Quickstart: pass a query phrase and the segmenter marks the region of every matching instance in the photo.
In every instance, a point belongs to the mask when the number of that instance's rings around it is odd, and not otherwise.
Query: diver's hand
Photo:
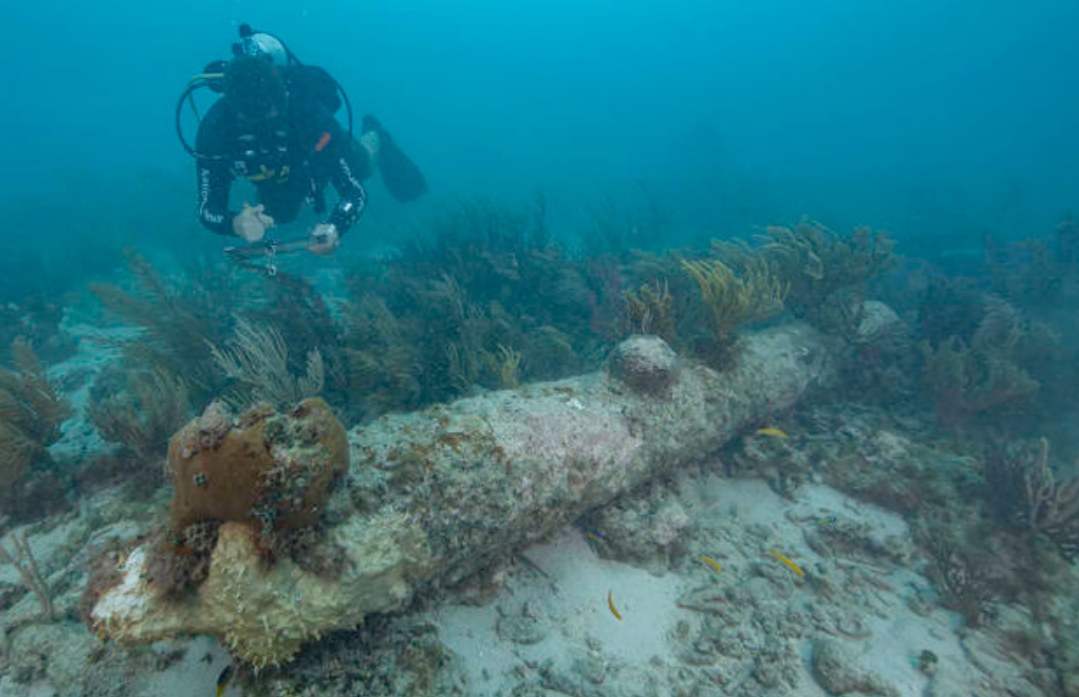
[[[264,237],[266,230],[274,226],[274,221],[272,217],[264,213],[264,206],[260,205],[253,207],[245,204],[244,209],[233,218],[233,230],[236,235],[249,243],[260,241]]]
[[[316,226],[311,235],[311,241],[308,245],[307,249],[312,253],[321,256],[331,256],[340,244],[340,235],[335,225],[328,223],[324,223]]]

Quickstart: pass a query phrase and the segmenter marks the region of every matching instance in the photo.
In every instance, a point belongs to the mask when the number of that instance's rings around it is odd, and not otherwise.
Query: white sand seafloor
[[[910,535],[906,525],[899,516],[853,500],[826,486],[810,485],[800,491],[797,503],[782,499],[760,479],[731,480],[712,476],[686,487],[680,502],[698,525],[707,525],[710,518],[731,533],[731,542],[713,553],[723,569],[720,573],[700,562],[688,573],[654,573],[629,565],[599,558],[578,529],[565,530],[554,542],[524,552],[550,579],[521,566],[506,579],[501,591],[491,603],[482,607],[449,605],[430,612],[427,619],[438,626],[443,643],[463,658],[471,683],[470,694],[480,697],[505,696],[516,683],[518,667],[553,662],[555,670],[571,671],[584,656],[599,655],[602,661],[647,665],[651,662],[677,663],[670,640],[678,621],[697,622],[699,614],[676,606],[679,596],[690,587],[711,585],[717,588],[749,582],[748,566],[758,561],[783,567],[778,558],[758,555],[755,544],[738,545],[738,528],[765,528],[775,547],[809,572],[824,561],[805,545],[802,525],[827,524],[824,517],[832,515],[873,527],[883,539]],[[929,581],[912,568],[880,575],[894,590],[878,590],[873,607],[851,608],[864,622],[869,636],[856,642],[862,669],[877,675],[902,697],[923,696],[930,678],[918,671],[917,657],[924,649],[932,650],[953,675],[975,690],[980,674],[967,660],[953,630],[962,624],[957,614],[937,608],[926,618],[911,611],[905,602],[906,596],[932,594]],[[541,624],[542,640],[530,645],[500,639],[499,626],[505,616],[522,610]],[[803,640],[804,672],[796,694],[811,697],[828,694],[810,677],[809,639]],[[813,600],[813,591],[804,583],[795,597],[775,600],[790,607]],[[607,608],[607,591],[611,591],[623,620],[616,619]],[[630,685],[611,689],[610,694],[637,694]],[[799,525],[790,518],[812,520]]]

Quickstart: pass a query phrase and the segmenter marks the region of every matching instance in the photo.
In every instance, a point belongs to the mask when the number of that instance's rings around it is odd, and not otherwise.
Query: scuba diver
[[[319,255],[331,255],[339,245],[340,238],[360,219],[368,198],[362,182],[378,171],[391,195],[405,203],[425,193],[426,183],[418,168],[396,146],[374,117],[364,116],[360,138],[353,138],[351,105],[337,82],[323,69],[302,64],[275,35],[254,31],[247,25],[240,25],[240,42],[233,45],[233,60],[212,62],[184,92],[177,107],[176,124],[182,145],[196,158],[199,221],[214,233],[239,237],[251,248],[260,246],[268,228],[295,220],[302,206],[310,205],[317,214],[325,212],[325,187],[330,184],[339,198],[325,221],[317,225],[309,237],[292,244],[292,249],[305,249]],[[203,85],[222,95],[200,120],[194,149],[186,142],[181,126],[181,110],[186,99],[198,115],[191,94]],[[258,202],[239,211],[228,210],[232,181],[239,176],[254,184]],[[343,104],[347,107],[348,129],[333,116]]]

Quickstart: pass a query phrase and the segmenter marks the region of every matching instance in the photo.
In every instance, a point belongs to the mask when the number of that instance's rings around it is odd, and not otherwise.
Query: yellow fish
[[[804,574],[803,570],[790,559],[775,549],[773,548],[768,548],[783,564],[793,571],[801,578]]]
[[[234,671],[233,666],[230,664],[222,671],[217,680],[216,692],[216,696],[219,697],[224,693],[233,675]]]
[[[760,435],[773,437],[781,439],[788,439],[789,437],[785,432],[777,428],[768,427],[766,428],[760,428],[755,431],[755,435]]]
[[[614,617],[620,621],[624,620],[622,616],[616,607],[613,598],[613,592],[609,590],[607,601],[608,599],[608,606],[610,610]]]
[[[710,557],[700,557],[699,560],[702,564],[709,566],[714,569],[716,573],[721,573],[722,569],[718,563],[714,559]]]

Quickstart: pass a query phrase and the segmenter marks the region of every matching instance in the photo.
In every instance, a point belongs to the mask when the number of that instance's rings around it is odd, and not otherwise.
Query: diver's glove
[[[340,235],[335,225],[331,223],[323,223],[316,226],[311,235],[311,240],[307,248],[311,253],[321,256],[331,256],[340,244]]]
[[[258,242],[264,237],[266,230],[274,226],[274,221],[272,217],[264,213],[264,206],[260,205],[253,207],[245,204],[244,208],[238,215],[234,216],[232,223],[234,234],[249,243]]]

